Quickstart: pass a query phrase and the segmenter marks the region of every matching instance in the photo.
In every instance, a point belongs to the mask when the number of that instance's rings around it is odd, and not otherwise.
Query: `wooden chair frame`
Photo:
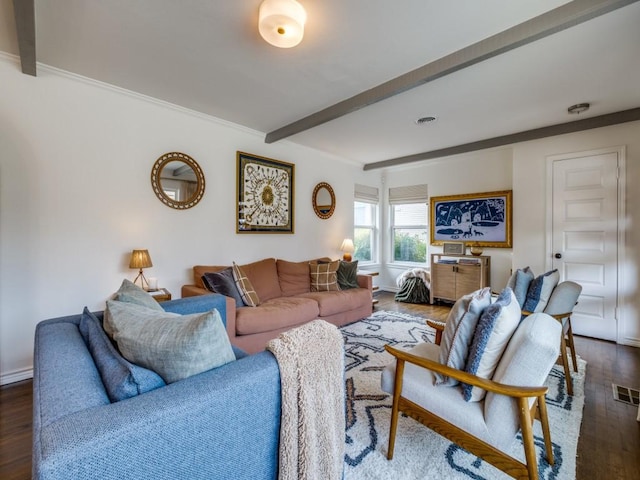
[[[478,377],[469,373],[448,367],[437,362],[402,351],[386,345],[384,349],[396,358],[395,381],[387,458],[391,460],[393,456],[399,411],[404,413],[453,442],[461,446],[514,478],[534,480],[538,478],[537,464],[532,425],[535,418],[539,418],[542,426],[547,460],[551,466],[554,462],[545,397],[548,388],[544,386],[532,387],[507,385]],[[405,361],[456,379],[462,382],[482,388],[488,391],[514,398],[517,402],[519,422],[521,429],[526,460],[525,464],[456,426],[401,396]],[[529,407],[529,398],[535,398],[533,405]]]

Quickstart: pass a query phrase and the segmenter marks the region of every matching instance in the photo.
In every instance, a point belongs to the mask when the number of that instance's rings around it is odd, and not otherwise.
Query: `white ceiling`
[[[299,0],[309,15],[303,42],[293,49],[277,49],[263,41],[257,31],[258,0],[55,0],[35,0],[38,62],[180,105],[267,133],[568,2],[560,0],[460,0],[444,2],[440,0]],[[593,107],[579,119],[640,107],[640,1],[601,16],[293,136],[288,139],[363,164],[442,148],[574,120],[566,111],[569,105],[588,101]],[[0,50],[18,55],[12,0],[0,0]],[[413,121],[424,115],[436,115],[437,121],[418,127]]]

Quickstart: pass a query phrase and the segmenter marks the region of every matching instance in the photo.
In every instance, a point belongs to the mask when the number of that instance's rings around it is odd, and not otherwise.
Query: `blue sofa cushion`
[[[153,370],[161,376],[166,383],[171,383],[223,365],[236,359],[219,313],[214,309],[208,312],[183,315],[149,309],[143,306],[130,303],[108,300],[105,321],[109,323],[115,340],[122,355],[129,361]]]
[[[122,302],[130,303],[143,306],[153,310],[164,311],[162,307],[150,294],[132,282],[126,279],[124,279],[118,291],[114,294],[113,299]],[[109,310],[105,310],[105,320],[103,324],[103,327],[109,338],[113,339],[113,332],[110,327],[112,323],[108,321]]]
[[[117,402],[155,389],[166,385],[162,378],[154,372],[129,362],[120,355],[107,336],[103,329],[99,320],[85,307],[79,325],[80,332],[95,362],[108,395],[111,402]]]
[[[510,278],[506,286],[512,289],[521,308],[523,308],[531,282],[533,281],[535,276],[530,268],[528,266],[523,269],[517,269]]]

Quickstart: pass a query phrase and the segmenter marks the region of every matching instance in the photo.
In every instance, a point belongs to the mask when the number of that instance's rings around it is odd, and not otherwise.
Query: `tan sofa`
[[[226,297],[226,327],[231,343],[248,352],[253,353],[264,349],[268,341],[277,337],[280,333],[317,318],[325,320],[335,325],[340,326],[369,316],[372,311],[372,278],[367,275],[357,275],[359,287],[346,290],[325,292],[311,292],[311,284],[309,270],[309,262],[291,262],[279,259],[269,258],[240,266],[251,282],[260,300],[260,305],[256,307],[237,307],[234,298]],[[194,284],[183,286],[181,291],[182,297],[210,294],[203,284],[202,277],[206,272],[219,272],[228,266],[193,266]]]

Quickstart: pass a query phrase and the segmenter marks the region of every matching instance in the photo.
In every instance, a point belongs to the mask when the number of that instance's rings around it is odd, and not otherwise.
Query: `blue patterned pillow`
[[[111,402],[117,402],[166,385],[163,379],[154,372],[129,362],[120,355],[107,336],[103,329],[99,320],[85,307],[79,325],[80,332],[93,358]]]
[[[546,306],[553,291],[559,281],[559,274],[557,268],[539,276],[532,281],[529,287],[526,298],[522,309],[531,312],[542,312]]]
[[[528,266],[523,269],[518,269],[513,274],[507,284],[507,287],[512,289],[521,308],[523,308],[530,285],[535,276],[530,268]]]
[[[521,310],[513,291],[507,287],[502,291],[497,300],[483,311],[475,330],[466,366],[465,371],[482,378],[491,379],[502,355],[512,335],[518,326],[521,318]],[[479,401],[483,399],[486,393],[484,389],[462,383],[462,390],[465,401]]]

